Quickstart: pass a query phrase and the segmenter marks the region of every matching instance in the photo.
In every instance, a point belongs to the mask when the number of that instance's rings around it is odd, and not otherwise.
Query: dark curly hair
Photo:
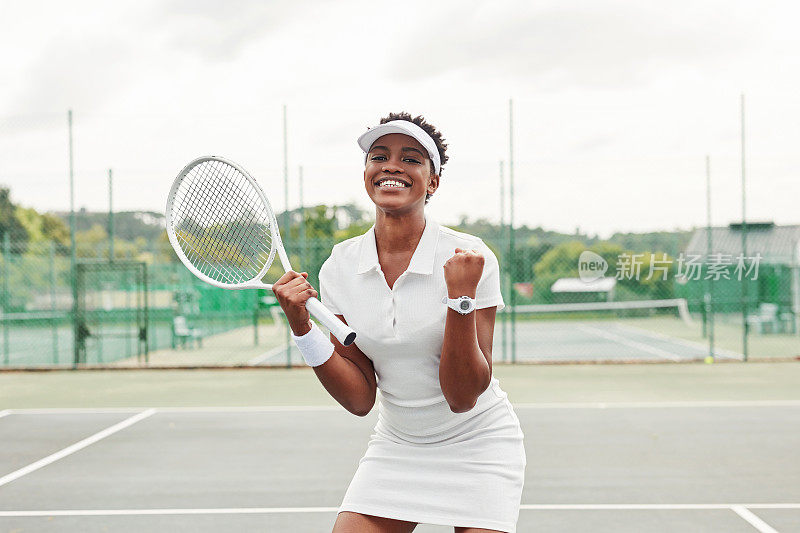
[[[439,176],[443,172],[443,168],[448,159],[446,152],[448,146],[441,132],[434,126],[426,121],[424,117],[420,115],[413,117],[408,112],[401,112],[397,113],[391,113],[387,116],[380,119],[380,125],[395,120],[405,120],[417,125],[421,128],[433,139],[440,157],[440,169]],[[426,198],[426,204],[432,195],[427,193]]]

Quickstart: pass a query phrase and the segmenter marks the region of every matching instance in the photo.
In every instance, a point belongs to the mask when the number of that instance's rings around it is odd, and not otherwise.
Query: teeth
[[[405,184],[396,180],[385,180],[379,183],[379,187],[390,187],[401,188],[405,187]]]

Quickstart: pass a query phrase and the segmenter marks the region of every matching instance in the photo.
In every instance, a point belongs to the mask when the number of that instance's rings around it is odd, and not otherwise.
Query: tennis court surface
[[[329,532],[341,499],[372,431],[376,413],[360,419],[334,405],[309,369],[243,369],[225,370],[7,372],[0,375],[0,532],[232,531]],[[604,365],[496,365],[495,372],[512,399],[525,432],[528,463],[518,532],[583,532],[800,532],[800,363],[751,363]],[[426,533],[453,531],[444,526],[421,525],[416,530]]]

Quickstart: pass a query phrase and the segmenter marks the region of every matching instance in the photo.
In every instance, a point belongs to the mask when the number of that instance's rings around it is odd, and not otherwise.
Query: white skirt
[[[489,409],[471,418],[459,427],[455,435],[450,434],[443,441],[421,444],[408,442],[395,435],[380,416],[367,449],[349,486],[339,512],[346,511],[412,522],[460,527],[482,528],[512,533],[516,531],[526,462],[522,432],[516,415],[509,401],[505,399]]]

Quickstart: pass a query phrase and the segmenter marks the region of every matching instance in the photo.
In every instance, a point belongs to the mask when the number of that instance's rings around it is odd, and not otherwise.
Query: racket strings
[[[228,194],[222,197],[222,222],[209,217],[207,212],[197,219],[193,233],[202,235],[202,239],[198,244],[196,238],[191,242],[184,240],[191,248],[192,262],[208,275],[226,283],[238,283],[255,277],[263,265],[263,261],[254,261],[251,256],[254,252],[251,247],[242,246],[243,237],[253,234],[247,231],[241,236],[237,236],[232,230],[240,230],[251,226],[253,222],[253,217],[245,218],[241,214],[231,221],[229,217],[224,217],[224,212],[228,209],[231,198]],[[219,192],[209,188],[207,184],[202,189],[189,192],[205,196]]]
[[[255,186],[235,168],[220,161],[204,161],[189,171],[179,186],[173,205],[173,229],[184,253],[191,263],[206,276],[224,283],[242,283],[255,278],[271,261],[274,254],[271,229],[272,216]]]
[[[218,261],[208,262],[205,257],[215,257],[216,249],[203,250],[196,247],[187,238],[182,238],[188,249],[183,250],[192,263],[205,274],[220,281],[235,282],[235,273]],[[200,195],[204,197],[208,196],[209,188],[203,180],[208,177],[209,164],[203,168],[195,167],[191,172],[195,174],[192,178],[185,180],[182,185],[186,184],[188,190],[184,190],[184,199],[188,202]],[[200,210],[198,218],[197,214],[187,217],[189,233],[194,237],[198,233],[204,235],[203,240],[208,240],[205,236],[207,232],[204,226],[211,223],[205,213]],[[196,174],[200,174],[199,180]]]
[[[222,257],[224,262],[214,261],[227,275],[225,281],[240,282],[240,270],[244,268],[246,279],[252,279],[260,271],[264,263],[263,259],[258,261],[252,259],[252,253],[263,256],[265,252],[264,248],[253,247],[252,243],[262,243],[266,235],[268,244],[272,233],[265,235],[262,230],[254,234],[251,228],[263,228],[264,223],[270,224],[268,218],[259,219],[256,215],[261,207],[260,198],[254,187],[234,168],[221,162],[213,162],[205,165],[200,170],[203,197],[215,197],[219,203],[219,208],[214,210],[214,215],[221,215],[222,223],[214,219],[210,221],[215,229],[223,228],[226,234],[214,234],[210,236],[212,246],[206,254],[216,259]],[[205,226],[208,221],[204,220],[200,223]],[[234,257],[230,258],[233,250]]]
[[[209,235],[208,227],[215,227],[219,222],[203,210],[198,210],[197,206],[205,207],[209,205],[208,198],[214,191],[209,185],[213,176],[210,172],[212,162],[200,167],[194,167],[186,180],[182,183],[185,203],[181,207],[193,206],[192,214],[187,216],[189,234],[193,236],[192,240],[187,239],[185,233],[181,236],[188,249],[183,250],[192,263],[205,274],[217,280],[232,283],[238,282],[237,272],[218,259],[220,241],[213,234]],[[197,233],[202,236],[199,245],[197,241]],[[197,202],[197,198],[203,198],[204,202]],[[210,241],[211,247],[207,247]]]
[[[222,201],[222,207],[225,211],[232,204],[249,206],[255,199],[256,192],[251,187],[247,198],[248,202],[241,202],[242,198],[232,193],[243,192],[237,188],[242,183],[235,183],[230,187],[229,179],[233,173],[239,179],[238,172],[234,168],[216,161],[206,165],[200,170],[202,174],[204,187],[203,194],[223,192]],[[225,239],[212,239],[213,246],[206,255],[216,258],[223,254],[223,248],[231,245],[229,237]],[[225,281],[236,283],[238,279],[235,271],[229,268],[223,262],[222,267],[228,275],[233,274],[233,278],[226,276]],[[242,258],[250,263],[250,267],[255,270],[248,280],[257,274],[261,265],[257,265],[245,254]],[[216,181],[213,172],[218,171],[221,165],[224,169],[223,180]],[[221,186],[219,190],[214,190],[214,186]],[[252,216],[251,220],[241,221],[248,223],[252,222]],[[235,200],[241,200],[238,204]],[[250,184],[244,180],[247,185]]]

